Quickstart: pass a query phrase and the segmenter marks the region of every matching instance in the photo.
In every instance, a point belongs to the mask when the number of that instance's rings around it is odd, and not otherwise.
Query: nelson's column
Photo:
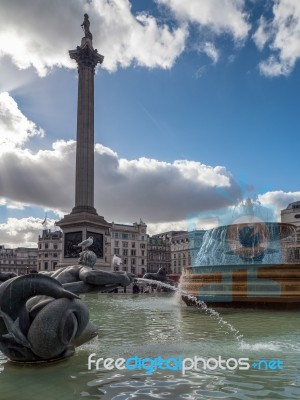
[[[69,51],[70,58],[76,60],[78,67],[78,95],[77,120],[76,174],[75,187],[75,205],[70,214],[65,215],[63,219],[56,223],[63,231],[63,244],[62,251],[61,266],[74,265],[74,262],[79,256],[80,249],[75,246],[92,235],[94,242],[90,249],[97,254],[97,259],[96,266],[100,267],[110,266],[106,263],[105,256],[105,236],[108,232],[110,224],[105,221],[104,217],[98,215],[94,205],[94,79],[95,69],[97,65],[102,63],[104,58],[92,45],[92,35],[89,28],[90,24],[88,15],[84,14],[84,23],[81,25],[84,30],[85,34],[81,41],[81,45],[74,50]]]

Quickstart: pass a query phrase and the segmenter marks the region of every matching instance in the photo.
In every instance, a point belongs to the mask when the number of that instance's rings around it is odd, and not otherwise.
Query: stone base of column
[[[71,214],[76,214],[84,212],[87,213],[91,214],[96,215],[98,216],[97,212],[95,208],[90,206],[76,206],[72,209]]]
[[[80,242],[86,239],[90,236],[92,236],[94,240],[93,244],[90,248],[97,256],[97,260],[95,266],[102,269],[107,270],[111,269],[109,252],[106,254],[105,250],[106,244],[109,239],[109,229],[111,224],[106,221],[103,216],[99,216],[96,211],[94,212],[81,211],[78,209],[74,211],[75,207],[70,214],[64,216],[62,220],[59,221],[55,224],[63,230],[62,256],[58,267],[65,267],[78,264],[77,263],[81,249],[76,247]]]

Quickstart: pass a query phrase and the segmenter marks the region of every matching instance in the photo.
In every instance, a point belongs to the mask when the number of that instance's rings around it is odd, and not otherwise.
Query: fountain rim
[[[245,226],[258,226],[262,225],[273,226],[284,226],[293,228],[297,228],[295,224],[279,222],[265,222],[261,221],[261,222],[256,221],[254,222],[245,222],[234,224],[221,225],[217,227],[207,230],[207,232],[214,230],[215,230],[226,227]]]
[[[208,230],[206,233],[210,233],[215,236],[220,234],[225,231],[230,232],[238,232],[242,229],[246,227],[253,227],[253,228],[257,227],[261,232],[264,231],[270,241],[274,241],[274,238],[269,237],[273,227],[274,228],[279,229],[280,237],[275,239],[280,241],[289,237],[296,235],[296,225],[290,223],[274,222],[265,222],[261,221],[261,222],[256,221],[254,222],[244,222],[236,224],[232,224],[222,225],[216,227]],[[228,242],[229,242],[233,239],[227,238]]]

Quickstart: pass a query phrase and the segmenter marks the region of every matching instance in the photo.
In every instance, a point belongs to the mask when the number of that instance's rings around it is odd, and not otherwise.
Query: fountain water
[[[169,284],[164,282],[160,282],[159,284],[167,289],[171,290],[180,294],[182,298],[187,298],[187,300],[194,303],[194,305],[199,307],[207,314],[212,318],[217,320],[218,324],[226,328],[228,333],[231,333],[240,343],[244,342],[242,340],[243,336],[234,326],[226,321],[221,317],[220,313],[215,310],[207,305],[204,301],[200,300],[196,297],[180,289]],[[157,285],[157,281],[155,280],[144,278],[138,278],[137,281]]]
[[[296,229],[295,225],[274,222],[275,218],[269,209],[248,199],[234,209],[229,210],[220,220],[224,225],[209,230],[205,233],[202,246],[192,263],[192,267],[184,270],[182,281],[183,290],[202,300],[218,306],[234,307],[291,308],[300,308],[300,265],[293,263],[294,244],[296,240]],[[187,304],[191,304],[188,298],[184,298]]]

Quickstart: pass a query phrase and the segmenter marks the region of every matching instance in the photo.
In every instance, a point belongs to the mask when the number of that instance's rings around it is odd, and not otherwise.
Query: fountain
[[[227,211],[221,219],[225,224],[209,230],[205,234],[202,245],[197,255],[194,259],[192,267],[186,268],[183,273],[181,286],[183,290],[212,305],[220,307],[239,307],[262,308],[295,309],[300,308],[300,265],[292,262],[293,246],[296,240],[296,228],[293,224],[280,223],[272,221],[273,217],[269,209],[248,199],[233,210]],[[183,300],[189,305],[194,304],[184,295]]]
[[[46,273],[38,273],[13,277],[9,274],[2,273],[0,288],[0,349],[11,361],[23,364],[30,363],[47,363],[68,358],[75,353],[75,348],[92,339],[98,335],[100,329],[90,321],[88,309],[78,296],[78,294],[92,292],[109,292],[118,286],[128,286],[132,281],[132,275],[125,273],[112,273],[93,268],[97,258],[96,254],[88,249],[80,253],[78,264]],[[93,243],[92,239],[88,245],[84,241],[85,249]]]

